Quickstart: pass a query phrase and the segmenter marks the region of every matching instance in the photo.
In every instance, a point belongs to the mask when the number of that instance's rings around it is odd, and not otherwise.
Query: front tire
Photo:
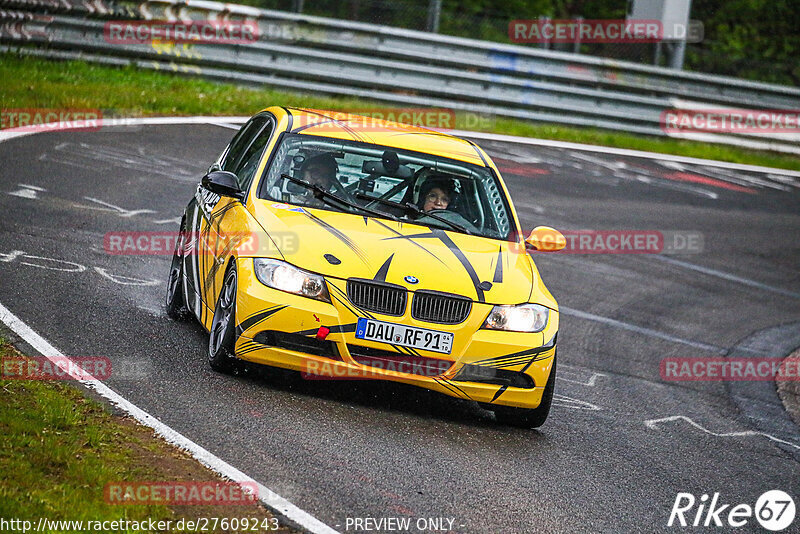
[[[530,409],[502,406],[497,406],[493,407],[497,421],[506,425],[529,429],[541,427],[547,419],[552,404],[556,374],[556,361],[554,356],[553,365],[547,382],[545,387],[540,405],[534,409]]]
[[[183,321],[189,319],[190,313],[185,300],[183,288],[183,260],[181,252],[184,245],[184,228],[182,222],[181,228],[173,255],[167,286],[167,289],[165,302],[167,315],[174,320]]]
[[[235,328],[237,285],[238,278],[235,263],[232,263],[225,276],[224,281],[216,306],[209,335],[208,356],[210,366],[216,371],[227,373],[232,373],[240,366],[235,356]]]

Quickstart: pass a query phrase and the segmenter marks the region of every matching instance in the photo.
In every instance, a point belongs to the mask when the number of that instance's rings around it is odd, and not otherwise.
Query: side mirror
[[[566,239],[562,233],[552,227],[542,226],[538,226],[531,231],[531,233],[525,241],[529,248],[537,251],[548,252],[553,252],[561,250],[566,247]]]
[[[201,182],[202,186],[212,192],[221,196],[230,197],[243,200],[245,196],[245,192],[241,190],[238,184],[236,174],[226,171],[217,170],[209,173],[203,177]]]

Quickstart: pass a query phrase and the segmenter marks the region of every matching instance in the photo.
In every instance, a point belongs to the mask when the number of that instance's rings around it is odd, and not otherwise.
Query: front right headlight
[[[507,305],[496,305],[488,316],[482,328],[520,332],[538,332],[544,329],[547,324],[549,313],[549,308],[537,304],[523,304],[515,306]]]
[[[330,298],[324,278],[319,275],[302,270],[286,262],[280,260],[264,258],[254,258],[254,269],[257,279],[266,286],[283,291],[330,303]]]

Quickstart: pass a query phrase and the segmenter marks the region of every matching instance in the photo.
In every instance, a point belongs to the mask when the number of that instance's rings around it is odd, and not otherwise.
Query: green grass
[[[125,116],[190,115],[250,115],[270,105],[282,105],[346,111],[386,108],[382,103],[351,98],[338,98],[280,91],[266,87],[257,89],[129,67],[122,68],[94,65],[76,61],[60,62],[0,53],[0,101],[4,108],[34,108],[103,109],[106,115]],[[782,168],[800,170],[800,157],[689,141],[634,135],[599,129],[570,127],[543,123],[536,123],[497,117],[484,122],[475,129],[487,132],[574,142]],[[465,116],[458,114],[455,127],[467,127]]]
[[[185,480],[216,481],[217,477],[188,456],[153,436],[152,431],[127,419],[112,415],[99,403],[84,397],[80,390],[60,381],[0,380],[0,518],[30,520],[36,525],[39,517],[57,520],[112,521],[122,519],[137,521],[149,519],[175,521],[183,517],[270,517],[262,508],[252,505],[229,507],[212,506],[114,505],[105,503],[104,488],[110,482]],[[22,357],[0,337],[0,357],[16,359]]]
[[[99,404],[87,400],[76,390],[60,383],[14,380],[1,380],[0,385],[0,474],[0,517],[30,519],[45,516],[55,519],[118,519],[122,515],[130,519],[171,516],[170,511],[162,506],[121,507],[104,504],[102,490],[107,482],[135,479],[146,480],[155,473],[135,467],[131,448],[126,446],[127,434]],[[0,349],[4,357],[16,357],[7,345]]]

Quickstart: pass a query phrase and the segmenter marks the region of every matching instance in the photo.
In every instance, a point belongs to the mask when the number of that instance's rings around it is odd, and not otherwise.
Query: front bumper
[[[558,313],[552,310],[548,324],[542,333],[522,333],[480,329],[491,308],[490,304],[474,303],[469,317],[459,325],[432,324],[411,318],[408,305],[404,316],[389,316],[360,310],[347,299],[345,280],[326,278],[333,303],[318,301],[268,288],[255,279],[252,269],[240,268],[238,284],[236,356],[246,361],[299,371],[308,379],[378,379],[395,381],[422,387],[455,397],[490,404],[534,408],[539,405],[554,361]],[[385,344],[355,338],[355,325],[360,317],[370,317],[383,321],[454,333],[452,352],[447,355],[423,350],[409,351]],[[321,326],[330,330],[324,340],[315,337]]]

